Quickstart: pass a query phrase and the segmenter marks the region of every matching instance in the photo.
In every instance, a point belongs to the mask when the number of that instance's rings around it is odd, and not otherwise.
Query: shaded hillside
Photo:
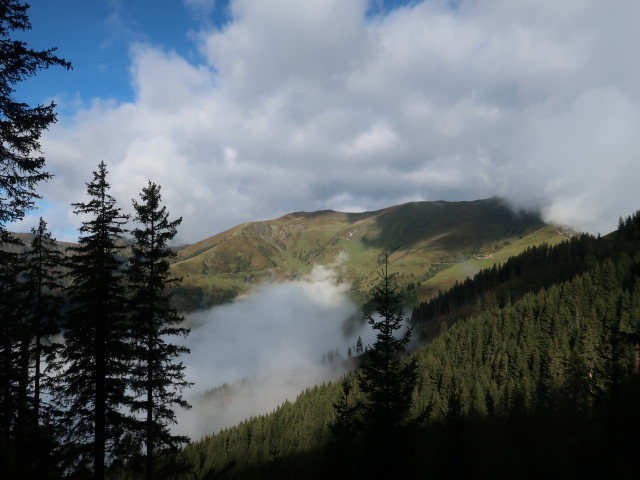
[[[186,307],[204,306],[229,299],[258,282],[270,279],[295,279],[310,271],[314,264],[340,264],[342,278],[353,285],[353,296],[358,300],[364,300],[367,293],[377,280],[375,270],[383,253],[389,254],[390,271],[400,273],[400,283],[406,287],[410,298],[426,299],[483,268],[502,261],[532,245],[544,242],[554,244],[567,237],[558,228],[545,225],[537,215],[513,212],[496,198],[467,202],[414,202],[373,212],[347,213],[328,211],[291,213],[277,219],[243,224],[180,250],[172,271],[185,279],[178,293]]]
[[[397,460],[397,469],[411,475],[402,478],[636,478],[640,464],[636,450],[640,415],[637,408],[640,397],[640,214],[622,223],[618,232],[603,239],[585,235],[556,247],[522,255],[496,271],[506,276],[476,298],[459,302],[457,308],[471,308],[471,314],[413,353],[420,372],[412,403],[415,426],[410,431],[410,445]],[[256,417],[195,443],[185,450],[184,457],[196,478],[210,478],[229,467],[224,478],[375,478],[379,458],[360,448],[365,439],[333,440],[328,427],[334,416],[332,404],[338,400],[338,385],[328,384],[304,391],[295,402],[287,402],[270,414]],[[566,272],[566,278],[551,283],[540,272],[545,269]],[[486,280],[480,275],[469,284],[479,290]],[[516,300],[502,293],[521,291]],[[518,268],[520,275],[507,276],[506,271]]]
[[[35,236],[33,233],[11,233],[14,237],[18,239],[24,245],[11,247],[10,245],[4,247],[9,250],[20,251],[24,250],[29,246],[33,240]],[[64,253],[66,252],[67,248],[76,244],[68,242],[56,241],[57,249]]]

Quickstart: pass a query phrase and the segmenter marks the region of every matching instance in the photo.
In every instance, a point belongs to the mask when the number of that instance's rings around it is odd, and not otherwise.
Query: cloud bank
[[[190,315],[187,320],[194,328],[186,341],[192,353],[184,357],[187,378],[196,384],[187,393],[188,400],[193,406],[192,410],[178,412],[176,431],[196,439],[237,423],[248,417],[270,411],[287,399],[294,400],[303,389],[335,378],[343,372],[343,365],[339,361],[331,364],[321,362],[322,357],[328,350],[337,349],[345,358],[347,348],[355,344],[359,334],[367,344],[375,336],[367,323],[345,335],[345,322],[358,313],[358,309],[348,298],[346,284],[338,283],[338,270],[316,266],[311,273],[300,280],[259,286],[256,291],[237,299],[231,304],[215,307],[208,311]],[[214,397],[205,395],[207,391],[226,384],[233,386]]]
[[[170,213],[184,217],[180,241],[196,241],[244,221],[271,218],[291,211],[329,209],[353,211],[372,210],[411,200],[467,200],[500,194],[516,207],[540,209],[547,221],[568,224],[580,230],[605,233],[614,228],[618,217],[639,209],[636,191],[640,170],[640,66],[634,59],[640,39],[640,2],[624,1],[611,3],[592,0],[482,0],[413,2],[383,13],[369,14],[367,0],[231,0],[228,22],[219,27],[203,26],[192,34],[198,54],[189,59],[153,44],[131,44],[131,81],[136,92],[135,101],[123,104],[99,97],[48,131],[42,144],[54,179],[42,187],[46,207],[14,228],[24,230],[43,214],[59,238],[73,240],[78,223],[68,204],[84,200],[84,185],[101,159],[107,163],[114,195],[125,209],[149,179],[160,184]],[[212,1],[185,0],[185,7],[210,11]]]

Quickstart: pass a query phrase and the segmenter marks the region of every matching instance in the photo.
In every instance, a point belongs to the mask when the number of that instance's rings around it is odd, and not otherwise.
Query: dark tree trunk
[[[16,446],[16,456],[17,472],[19,477],[24,476],[26,468],[26,457],[25,453],[26,447],[26,440],[25,436],[28,412],[27,391],[29,375],[29,338],[26,332],[21,332],[18,385],[17,398],[17,413],[15,430]]]
[[[103,480],[105,472],[105,453],[106,435],[105,414],[106,406],[105,377],[106,373],[105,360],[104,318],[100,323],[96,337],[96,363],[95,367],[96,373],[96,381],[95,400],[94,423],[95,428],[94,437],[94,480]]]
[[[152,347],[152,339],[150,335],[148,339],[147,379],[147,392],[146,431],[147,436],[146,441],[146,474],[147,480],[152,480],[154,471],[154,449],[153,426],[153,364],[152,360],[153,356]]]

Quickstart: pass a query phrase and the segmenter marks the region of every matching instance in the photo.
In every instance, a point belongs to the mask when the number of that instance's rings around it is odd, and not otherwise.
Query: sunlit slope
[[[438,273],[420,283],[417,294],[419,300],[424,301],[440,291],[445,291],[458,282],[468,277],[472,277],[482,269],[491,267],[495,264],[500,264],[504,262],[510,257],[518,254],[530,247],[544,243],[554,245],[569,237],[572,233],[565,227],[560,227],[552,225],[546,225],[536,230],[522,235],[515,239],[504,239],[501,246],[499,241],[492,253],[470,256],[466,260],[452,264]]]
[[[183,277],[183,285],[178,294],[185,308],[197,308],[229,299],[258,282],[269,279],[277,280],[298,278],[306,273],[316,264],[338,264],[343,279],[352,283],[355,298],[367,293],[377,280],[376,269],[383,254],[388,253],[391,270],[399,273],[400,282],[420,299],[426,298],[439,288],[445,288],[477,270],[521,251],[530,245],[544,242],[555,243],[567,237],[556,228],[545,225],[535,214],[514,213],[496,198],[466,202],[413,202],[373,212],[347,213],[328,211],[291,213],[277,219],[243,224],[180,250],[173,268],[174,273]],[[487,259],[475,259],[490,255]]]

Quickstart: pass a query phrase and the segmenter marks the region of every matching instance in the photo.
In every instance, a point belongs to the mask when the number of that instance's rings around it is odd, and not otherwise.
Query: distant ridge
[[[494,197],[488,199],[458,202],[435,201],[429,202],[412,202],[371,212],[347,213],[328,210],[312,212],[293,212],[272,220],[244,223],[179,250],[177,259],[173,266],[174,273],[183,277],[183,284],[175,294],[181,309],[192,310],[227,301],[261,281],[299,278],[310,271],[314,264],[329,265],[339,261],[341,280],[351,282],[353,298],[365,302],[369,290],[377,280],[376,270],[383,254],[388,254],[391,271],[398,273],[400,284],[405,288],[408,300],[423,300],[484,267],[500,262],[532,245],[543,243],[555,244],[567,237],[563,229],[545,224],[537,214],[526,212],[514,213],[501,199]]]

